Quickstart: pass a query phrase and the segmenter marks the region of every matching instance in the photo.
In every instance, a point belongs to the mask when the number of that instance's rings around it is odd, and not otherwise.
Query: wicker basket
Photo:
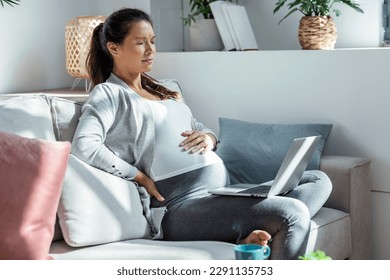
[[[96,26],[100,23],[106,20],[106,16],[83,16],[81,17],[77,17],[70,20],[65,28],[65,40],[66,62],[66,69],[69,75],[76,78],[84,78],[88,80],[89,76],[86,70],[86,65],[85,65],[87,56],[90,49],[91,37],[93,31]]]
[[[305,16],[300,19],[299,30],[298,35],[300,44],[302,47],[302,49],[315,50],[328,50],[333,49],[336,42],[337,36],[337,29],[332,17],[328,16]]]

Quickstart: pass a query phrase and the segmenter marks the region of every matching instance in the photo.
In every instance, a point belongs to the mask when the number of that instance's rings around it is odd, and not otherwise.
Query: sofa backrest
[[[0,100],[0,131],[14,133],[21,136],[29,138],[37,138],[49,140],[56,140],[53,124],[51,109],[51,98],[44,95],[28,95],[24,96],[13,97],[5,100]]]
[[[26,94],[2,100],[0,100],[0,131],[10,132],[22,136],[29,138],[37,138],[55,141],[67,141],[72,142],[73,137],[79,118],[81,114],[82,102],[74,101],[42,94]]]

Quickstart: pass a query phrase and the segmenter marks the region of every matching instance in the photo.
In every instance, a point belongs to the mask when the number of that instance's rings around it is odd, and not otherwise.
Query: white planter
[[[214,19],[201,19],[191,24],[190,29],[190,47],[192,51],[221,51],[224,46],[216,24]]]

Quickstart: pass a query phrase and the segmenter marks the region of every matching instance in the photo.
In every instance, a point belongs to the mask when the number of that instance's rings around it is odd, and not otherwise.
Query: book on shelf
[[[226,51],[236,50],[236,45],[231,34],[231,29],[230,29],[228,24],[227,19],[225,16],[226,13],[223,11],[223,7],[231,4],[233,3],[228,3],[221,1],[214,1],[209,4],[211,9],[218,29],[223,43]]]
[[[253,50],[258,50],[258,46],[245,8],[246,7],[223,1],[210,2],[210,6],[224,45],[224,49],[227,51],[238,50],[236,51]]]

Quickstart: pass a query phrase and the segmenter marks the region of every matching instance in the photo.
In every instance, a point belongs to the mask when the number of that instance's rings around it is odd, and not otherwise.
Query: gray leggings
[[[163,205],[152,198],[151,207],[167,206],[168,210],[162,221],[162,227],[165,240],[210,240],[236,243],[247,236],[254,230],[264,230],[271,234],[272,238],[271,249],[271,259],[296,259],[300,255],[304,254],[310,228],[310,220],[323,205],[329,196],[332,188],[332,184],[326,174],[320,171],[305,171],[305,174],[314,174],[317,179],[300,185],[285,196],[278,196],[266,198],[237,197],[209,195],[208,190],[226,185],[228,181],[226,169],[223,164],[215,164],[155,183],[157,187],[166,200]]]

